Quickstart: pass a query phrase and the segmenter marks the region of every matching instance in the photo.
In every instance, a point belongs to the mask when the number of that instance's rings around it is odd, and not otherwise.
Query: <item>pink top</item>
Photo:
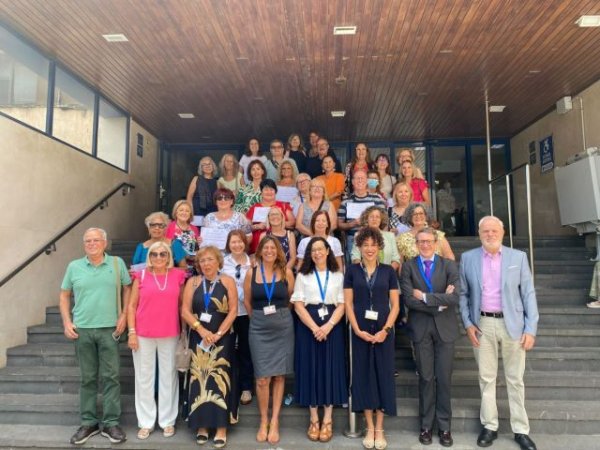
[[[418,202],[424,202],[423,193],[428,187],[427,181],[421,178],[413,178],[410,183],[411,188],[413,192],[413,201]]]
[[[165,233],[165,237],[169,239],[174,239],[181,235],[183,231],[177,226],[177,222],[174,220],[169,223],[166,229]],[[194,225],[190,224],[189,226],[191,230],[196,238],[199,236],[199,229]]]
[[[179,312],[179,295],[186,276],[185,271],[174,268],[170,268],[167,275],[155,275],[148,270],[134,273],[134,278],[139,280],[139,295],[136,313],[136,332],[138,336],[152,338],[161,338],[178,336],[180,331]]]
[[[483,287],[482,292],[482,298],[481,311],[488,312],[502,312],[501,270],[502,256],[501,251],[495,254],[491,254],[483,249],[482,264],[482,283]]]

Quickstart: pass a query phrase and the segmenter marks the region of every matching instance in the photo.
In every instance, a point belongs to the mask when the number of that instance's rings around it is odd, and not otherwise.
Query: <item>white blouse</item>
[[[327,241],[330,246],[333,253],[335,257],[342,256],[344,255],[341,245],[340,241],[336,237],[332,236],[327,236]],[[302,239],[299,244],[297,250],[297,259],[304,259],[306,249],[309,243],[313,236],[309,236]]]
[[[317,279],[315,273],[311,272],[308,276],[298,272],[293,293],[291,297],[291,302],[303,302],[307,305],[317,305],[322,303],[320,291]],[[343,283],[344,277],[342,271],[330,272],[325,295],[325,303],[333,305],[344,303]],[[319,271],[319,277],[323,288],[325,288],[326,271]]]
[[[238,294],[238,316],[243,316],[248,314],[244,305],[244,291],[243,287],[246,274],[251,267],[251,263],[250,259],[246,254],[246,263],[240,265],[239,276],[236,268],[238,265],[231,254],[227,254],[224,258],[222,273],[233,278],[235,282]]]

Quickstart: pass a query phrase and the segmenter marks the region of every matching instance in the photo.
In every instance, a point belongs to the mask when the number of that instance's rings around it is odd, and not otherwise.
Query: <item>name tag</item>
[[[369,320],[377,320],[378,318],[378,312],[373,310],[366,310],[365,313],[365,318]]]
[[[208,352],[210,349],[211,345],[207,343],[203,340],[198,344],[198,347],[205,352]]]
[[[322,306],[318,311],[319,316],[323,321],[328,314],[329,313],[327,308],[326,306]]]
[[[212,319],[212,315],[207,313],[202,313],[200,317],[200,320],[201,322],[210,323],[211,319]]]
[[[275,314],[276,312],[276,306],[275,305],[271,305],[263,307],[264,315],[268,315]]]

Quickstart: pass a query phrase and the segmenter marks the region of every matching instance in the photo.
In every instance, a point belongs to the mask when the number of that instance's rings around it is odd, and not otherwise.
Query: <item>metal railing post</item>
[[[525,169],[527,206],[528,231],[529,241],[529,250],[530,252],[529,259],[532,277],[533,281],[535,276],[534,263],[533,242],[532,223],[531,200],[530,168],[528,164],[525,167]]]
[[[356,413],[352,412],[352,397],[351,392],[349,392],[348,407],[348,428],[343,431],[344,435],[349,438],[358,438],[362,435],[357,431],[356,420]],[[352,328],[350,322],[347,322],[348,330],[348,336],[349,376],[350,386],[352,386],[353,377],[352,362]]]
[[[512,217],[511,202],[510,197],[511,199],[510,179],[510,175],[506,174],[506,179],[507,201],[508,213],[509,239],[510,243],[510,247],[512,248],[514,247],[513,242],[513,236]]]

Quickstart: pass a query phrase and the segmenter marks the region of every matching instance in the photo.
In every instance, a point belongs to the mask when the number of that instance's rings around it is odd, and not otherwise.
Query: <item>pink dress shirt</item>
[[[502,279],[501,275],[502,257],[501,250],[495,255],[483,250],[482,255],[482,296],[481,311],[493,313],[497,313],[502,312],[502,292],[501,285]]]

